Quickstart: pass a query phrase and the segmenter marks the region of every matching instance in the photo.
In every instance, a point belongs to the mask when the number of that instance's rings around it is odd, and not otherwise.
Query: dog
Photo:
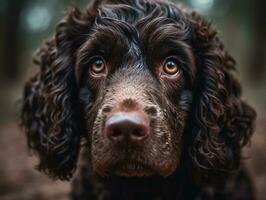
[[[75,200],[96,199],[164,199],[254,199],[252,182],[241,160],[241,149],[248,143],[254,131],[255,111],[241,99],[241,86],[235,75],[235,61],[228,53],[212,25],[200,15],[195,12],[171,2],[159,0],[94,0],[86,10],[81,11],[77,8],[72,9],[57,26],[54,36],[39,49],[34,59],[35,64],[40,67],[38,73],[27,82],[24,90],[21,120],[27,139],[29,148],[36,153],[40,161],[38,169],[55,179],[69,180],[74,176],[71,198]]]

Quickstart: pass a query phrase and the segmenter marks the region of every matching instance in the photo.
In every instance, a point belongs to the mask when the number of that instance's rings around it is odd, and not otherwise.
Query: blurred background
[[[52,35],[56,24],[71,6],[76,5],[84,9],[90,0],[0,0],[0,200],[31,200],[36,199],[63,200],[67,199],[70,188],[70,184],[66,182],[53,181],[33,169],[37,159],[29,156],[26,147],[26,141],[18,126],[20,104],[19,99],[21,98],[22,90],[25,80],[31,76],[37,69],[32,65],[31,58],[34,51],[43,43],[44,39]],[[245,149],[246,162],[255,183],[256,187],[257,196],[259,200],[266,199],[266,137],[264,131],[266,127],[266,30],[265,14],[266,0],[182,0],[177,2],[183,3],[188,6],[193,8],[209,18],[215,25],[219,31],[228,50],[236,59],[238,63],[238,74],[243,86],[243,97],[258,111],[257,129],[252,141],[251,146]]]

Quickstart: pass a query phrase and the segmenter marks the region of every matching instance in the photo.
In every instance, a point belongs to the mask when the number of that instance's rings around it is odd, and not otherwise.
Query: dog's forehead
[[[184,18],[183,14],[176,4],[166,1],[159,1],[153,0],[155,1],[140,1],[137,4],[131,1],[124,1],[120,4],[118,0],[116,4],[112,3],[113,4],[105,4],[99,5],[98,10],[97,8],[96,22],[97,24],[99,19],[110,19],[126,23],[130,25],[138,28],[142,25],[148,24],[152,21],[157,18],[164,19],[171,19],[177,22]]]
[[[120,44],[129,42],[130,43],[135,43],[136,45],[148,47],[147,41],[150,44],[157,44],[157,46],[153,48],[158,50],[161,46],[163,50],[163,46],[161,44],[169,45],[167,44],[172,44],[175,42],[172,42],[173,38],[178,39],[178,33],[183,31],[182,29],[188,30],[184,21],[183,22],[184,18],[179,11],[177,7],[173,7],[168,4],[154,4],[156,3],[150,5],[151,8],[143,8],[133,7],[125,4],[109,5],[109,4],[100,6],[95,21],[93,28],[94,34],[100,38],[104,37],[103,41],[104,40],[109,42],[116,41],[120,40]],[[132,46],[128,44],[128,48],[132,48]],[[188,38],[182,38],[183,41]],[[125,51],[127,49],[124,47]]]

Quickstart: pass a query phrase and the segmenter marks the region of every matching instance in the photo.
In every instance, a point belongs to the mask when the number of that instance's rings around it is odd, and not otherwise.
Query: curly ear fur
[[[216,31],[211,27],[210,23],[206,22],[202,17],[194,12],[186,14],[194,32],[193,39],[193,45],[195,49],[196,58],[198,65],[198,77],[195,96],[192,110],[190,123],[188,125],[191,133],[188,152],[191,159],[196,169],[201,176],[207,176],[210,178],[214,175],[219,175],[223,176],[237,169],[239,165],[241,157],[241,148],[248,143],[253,132],[253,125],[256,115],[255,111],[240,99],[241,91],[240,85],[238,81],[234,76],[234,68],[235,62],[231,56],[226,52],[222,43],[218,37]]]
[[[35,63],[40,66],[39,72],[26,83],[23,99],[22,116],[22,126],[25,130],[29,148],[34,150],[39,155],[40,162],[37,168],[54,178],[65,179],[69,179],[72,175],[75,169],[78,156],[80,137],[82,131],[80,122],[77,94],[77,90],[74,73],[75,59],[75,51],[82,42],[86,30],[88,31],[90,25],[93,17],[88,13],[82,13],[77,9],[73,9],[62,22],[57,25],[55,37],[45,43],[43,47],[39,49],[34,59]]]

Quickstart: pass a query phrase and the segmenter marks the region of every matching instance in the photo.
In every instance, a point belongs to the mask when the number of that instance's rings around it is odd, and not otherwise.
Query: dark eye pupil
[[[170,69],[175,67],[176,66],[175,62],[171,61],[168,61],[167,63],[167,67],[170,68]]]
[[[101,67],[103,63],[103,61],[101,60],[97,60],[96,59],[95,64],[97,67]]]

